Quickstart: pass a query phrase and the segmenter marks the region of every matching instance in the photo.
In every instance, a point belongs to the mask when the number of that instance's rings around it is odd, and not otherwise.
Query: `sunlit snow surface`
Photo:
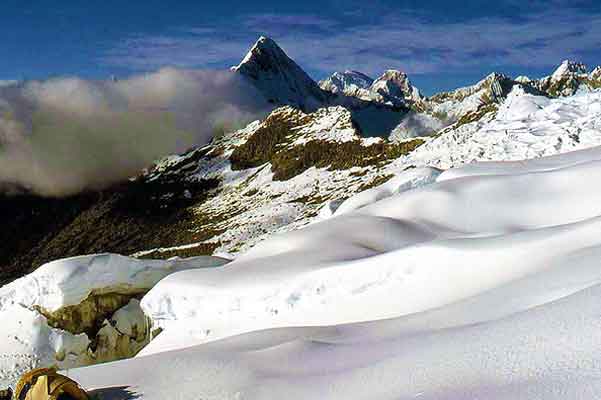
[[[480,163],[438,174],[438,170],[408,170],[411,180],[399,175],[397,189],[386,185],[366,195],[350,198],[319,223],[266,240],[224,267],[177,272],[160,281],[142,301],[142,307],[164,331],[136,359],[71,371],[70,375],[103,398],[192,399],[593,399],[601,397],[601,186],[601,147],[551,158],[513,163]]]
[[[50,326],[45,315],[79,305],[90,296],[114,294],[132,295],[144,293],[169,274],[191,268],[212,267],[225,264],[227,260],[211,257],[199,257],[183,260],[140,260],[112,254],[99,254],[63,259],[46,264],[30,274],[0,289],[0,388],[14,384],[21,374],[33,368],[54,365],[64,368],[86,365],[94,361],[88,349],[95,337],[89,337],[84,333],[77,334]],[[144,326],[144,321],[135,321],[137,304],[129,304],[116,312],[112,317],[119,334],[134,336],[129,330],[130,325]],[[105,330],[103,336],[111,334]]]
[[[496,116],[486,116],[478,121],[444,130],[435,138],[429,141],[401,161],[417,165],[425,165],[447,169],[468,162],[494,160],[520,160],[546,156],[599,145],[601,141],[601,91],[588,92],[584,91],[573,96],[555,99],[549,99],[524,93],[517,85],[500,107]]]

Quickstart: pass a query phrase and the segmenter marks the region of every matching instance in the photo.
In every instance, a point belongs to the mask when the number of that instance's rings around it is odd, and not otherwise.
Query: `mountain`
[[[530,82],[532,86],[544,92],[553,97],[562,96],[569,96],[574,95],[579,89],[589,90],[601,87],[601,77],[598,71],[599,67],[589,74],[587,74],[587,69],[584,64],[568,60],[564,60],[552,75]]]
[[[311,78],[271,39],[263,36],[257,41],[238,66],[232,67],[233,71],[245,77],[262,92],[268,102],[278,105],[291,105],[306,111],[315,110],[325,103],[326,97],[315,81]]]
[[[259,400],[278,398],[315,399],[326,393],[330,399],[393,399],[422,397],[426,399],[454,398],[514,399],[525,393],[535,399],[586,399],[600,390],[598,357],[601,296],[599,261],[601,250],[601,189],[593,183],[601,176],[601,147],[556,156],[511,162],[472,163],[443,171],[432,168],[407,168],[384,184],[326,206],[318,221],[267,238],[233,259],[212,257],[150,261],[105,254],[63,259],[45,265],[33,274],[1,289],[0,385],[13,383],[20,373],[35,367],[53,365],[65,370],[95,398],[192,399],[214,395],[215,399],[241,398]],[[270,116],[270,127],[283,120],[312,125],[311,118],[287,107]],[[143,345],[140,356],[106,364],[108,356],[129,357]],[[555,111],[570,102],[563,99],[546,100]],[[533,96],[515,91],[507,100]],[[584,93],[577,101],[597,100]],[[503,117],[519,122],[523,114]],[[96,360],[100,365],[76,369]]]
[[[358,71],[347,71],[341,72],[336,72],[326,79],[319,82],[319,86],[325,91],[336,94],[340,94],[361,99],[367,101],[371,101],[371,93],[370,88],[374,81],[372,78]]]
[[[104,190],[57,199],[42,198],[18,188],[0,197],[0,285],[12,282],[0,289],[0,334],[0,387],[31,367],[55,365],[69,368],[132,356],[144,346],[143,357],[75,372],[87,385],[137,388],[145,398],[166,398],[154,373],[180,383],[182,371],[172,369],[173,356],[192,364],[193,374],[224,357],[235,364],[236,371],[253,371],[266,391],[255,396],[247,376],[217,368],[224,380],[194,378],[192,389],[176,389],[188,397],[198,397],[198,384],[237,397],[273,398],[273,365],[264,356],[323,360],[333,350],[346,360],[359,360],[357,365],[322,365],[320,373],[288,365],[279,386],[285,394],[300,375],[308,385],[293,386],[302,397],[318,398],[341,373],[349,374],[336,389],[341,398],[353,398],[348,385],[368,366],[377,372],[376,388],[383,382],[400,391],[396,371],[390,381],[384,380],[389,363],[382,364],[381,354],[394,354],[397,369],[422,363],[425,349],[436,347],[426,365],[434,365],[452,348],[467,367],[452,368],[459,378],[458,399],[474,393],[473,381],[461,388],[466,377],[473,377],[474,362],[489,367],[488,376],[497,379],[499,369],[516,362],[502,357],[524,343],[507,334],[519,325],[536,346],[524,345],[523,371],[531,372],[532,349],[540,344],[539,320],[545,320],[544,335],[552,354],[565,343],[555,335],[559,317],[587,310],[586,320],[575,314],[571,334],[597,326],[598,303],[599,191],[594,183],[601,157],[601,114],[600,67],[588,74],[582,65],[565,62],[551,76],[540,79],[516,78],[494,73],[474,85],[428,97],[422,96],[403,72],[391,70],[374,80],[354,70],[336,74],[317,86],[273,41],[262,37],[234,71],[252,81],[275,105],[266,117],[213,138],[211,144],[162,158],[127,181]],[[397,119],[391,137],[367,137],[367,123],[381,123],[384,115]],[[466,335],[494,350],[494,365],[456,339]],[[414,397],[425,383],[406,378],[412,393],[395,393],[395,398]],[[240,341],[215,342],[215,351],[189,347],[241,334]],[[585,358],[598,353],[584,346],[576,365],[596,365]],[[448,376],[449,367],[439,372],[426,368],[435,383]],[[361,354],[346,342],[373,346]],[[558,355],[556,361],[570,371],[578,370]],[[392,129],[379,127],[373,130],[386,134]],[[481,392],[486,399],[490,379]],[[157,366],[148,372],[148,361]],[[536,367],[548,371],[544,362]]]
[[[418,89],[412,85],[407,75],[403,72],[396,70],[388,70],[375,80],[360,72],[354,71],[337,72],[328,78],[320,82],[320,87],[325,91],[336,94],[341,94],[350,97],[354,97],[366,101],[384,105],[396,108],[408,107],[414,104],[419,104],[424,98]]]
[[[417,104],[423,100],[423,97],[418,89],[412,85],[407,75],[403,72],[396,70],[387,70],[384,74],[374,81],[371,87],[372,97],[374,100],[394,107],[399,107],[403,105]]]
[[[62,199],[49,199],[30,194],[0,195],[0,212],[4,226],[0,233],[0,283],[5,283],[56,258],[109,251],[139,257],[163,258],[241,252],[273,234],[305,225],[336,209],[339,201],[387,180],[405,168],[416,166],[452,167],[476,160],[511,159],[547,155],[601,144],[595,130],[598,102],[594,86],[601,76],[600,67],[587,74],[567,63],[556,76],[561,81],[567,76],[577,79],[582,89],[577,95],[556,97],[538,88],[546,80],[514,79],[501,74],[492,74],[474,85],[428,97],[421,96],[404,73],[389,70],[376,80],[354,71],[340,73],[322,85],[328,92],[319,87],[271,39],[261,38],[235,70],[273,94],[274,110],[265,118],[236,131],[224,133],[207,146],[164,158],[131,180],[99,192],[88,192]],[[406,104],[401,110],[386,104],[386,98]],[[324,106],[311,111],[302,111],[300,102],[307,108],[310,103]],[[369,90],[369,99],[357,98],[361,90]],[[291,106],[280,107],[280,102],[292,102]]]

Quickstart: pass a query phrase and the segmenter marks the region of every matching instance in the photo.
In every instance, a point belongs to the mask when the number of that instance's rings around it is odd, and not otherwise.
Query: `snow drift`
[[[70,258],[49,263],[30,274],[0,289],[0,321],[2,321],[0,347],[0,387],[11,384],[23,373],[35,367],[56,365],[61,368],[67,368],[134,356],[148,341],[150,333],[146,318],[141,310],[138,299],[159,281],[170,273],[190,268],[211,267],[224,264],[227,260],[210,257],[199,257],[186,260],[175,259],[166,261],[138,260],[112,254],[100,254]]]
[[[115,387],[148,400],[166,397],[220,399],[324,398],[365,399],[445,398],[534,399],[597,398],[601,391],[601,340],[598,310],[601,305],[601,272],[597,266],[601,251],[601,190],[591,183],[601,178],[601,147],[582,152],[521,163],[476,164],[442,173],[432,184],[404,191],[385,189],[367,206],[360,198],[355,209],[299,230],[272,237],[223,268],[181,271],[162,280],[142,300],[142,308],[163,331],[136,359],[73,371],[71,375],[99,394],[115,393]]]

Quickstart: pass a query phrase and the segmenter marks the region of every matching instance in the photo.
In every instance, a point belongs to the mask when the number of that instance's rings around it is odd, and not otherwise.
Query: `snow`
[[[320,82],[319,85],[323,90],[336,94],[343,94],[343,95],[356,97],[363,100],[369,100],[371,95],[370,92],[370,88],[374,80],[368,76],[358,71],[347,71],[343,72],[336,72],[330,77]]]
[[[372,98],[379,102],[397,107],[403,105],[407,102],[418,102],[422,100],[422,96],[418,89],[412,85],[407,75],[403,72],[396,70],[387,70],[378,78],[374,81],[370,89],[372,93]]]
[[[597,267],[601,249],[601,189],[592,183],[601,179],[600,148],[518,163],[489,163],[469,165],[438,174],[436,170],[409,170],[365,196],[347,199],[349,210],[298,230],[271,237],[222,268],[189,270],[171,274],[156,285],[141,301],[144,311],[163,332],[134,359],[69,371],[70,375],[97,394],[129,395],[145,399],[270,399],[285,396],[290,399],[479,399],[534,399],[597,398],[601,393],[601,320],[597,317],[601,301],[601,270]]]
[[[402,172],[387,182],[379,186],[359,193],[346,200],[339,205],[331,216],[336,216],[353,211],[375,202],[399,193],[432,183],[440,175],[441,171],[434,168],[423,167],[423,168],[412,169]]]
[[[547,97],[528,95],[520,85],[515,85],[507,98],[501,106],[498,111],[496,118],[502,121],[518,121],[528,117],[540,110],[549,105],[550,101]]]
[[[387,70],[381,76],[374,80],[366,75],[356,71],[335,72],[332,76],[320,82],[320,87],[325,91],[350,97],[355,97],[362,100],[379,103],[395,107],[401,107],[406,105],[406,103],[413,103],[422,101],[423,97],[418,89],[412,85],[407,75],[401,71],[395,70]]]
[[[147,322],[137,300],[133,299],[113,314],[112,323],[105,323],[95,338],[52,327],[45,316],[80,304],[90,296],[118,294],[135,296],[146,292],[167,275],[190,268],[210,268],[222,265],[228,261],[213,257],[198,257],[189,259],[155,260],[139,260],[112,254],[99,254],[65,259],[45,264],[34,272],[0,289],[0,319],[3,325],[0,331],[0,388],[15,382],[21,374],[35,367],[56,365],[62,368],[71,368],[100,361],[108,361],[135,352],[145,344]],[[97,343],[95,353],[89,349],[94,339]],[[68,323],[68,313],[61,320]],[[81,316],[87,312],[82,309]]]
[[[304,110],[313,110],[324,104],[325,97],[318,85],[291,59],[285,53],[272,39],[262,36],[253,46],[238,66],[233,67],[232,71],[246,77],[264,96],[266,100],[272,103],[294,105]]]
[[[0,288],[0,313],[16,304],[26,307],[38,306],[50,312],[56,311],[63,307],[79,304],[93,292],[101,291],[107,293],[112,291],[135,292],[151,288],[160,280],[169,274],[183,269],[196,268],[200,265],[205,265],[209,267],[221,265],[227,262],[211,257],[204,257],[188,259],[174,259],[166,261],[158,260],[138,260],[114,254],[100,254],[94,255],[74,257],[55,261],[45,264],[32,273],[10,284]]]
[[[559,81],[569,75],[577,73],[586,74],[586,66],[583,64],[575,62],[568,60],[564,60],[561,65],[557,68],[551,76],[551,81]]]
[[[489,113],[478,121],[458,126],[450,126],[405,158],[401,159],[399,163],[436,167],[446,169],[476,161],[504,161],[530,159],[597,146],[601,144],[601,91],[582,92],[572,96],[550,99],[525,93],[517,86],[512,91],[497,113]]]
[[[196,213],[234,216],[211,227],[224,232],[212,239],[224,243],[217,251],[223,258],[152,261],[109,255],[96,255],[57,261],[0,290],[0,318],[5,324],[0,330],[0,384],[14,382],[19,373],[35,366],[56,364],[63,369],[89,364],[92,338],[51,327],[37,308],[55,312],[79,305],[91,295],[116,292],[145,294],[141,301],[134,298],[107,318],[98,334],[109,349],[136,348],[147,339],[140,331],[161,328],[162,332],[133,359],[66,372],[102,398],[181,399],[317,399],[589,399],[601,397],[601,342],[599,312],[601,304],[601,235],[601,158],[601,92],[593,90],[555,99],[530,94],[523,78],[501,103],[477,121],[445,128],[413,152],[386,165],[337,171],[311,168],[287,181],[274,181],[269,165],[234,172],[226,157],[261,126],[260,120],[217,141],[223,154],[199,161],[193,179],[220,178],[222,194],[208,199]],[[347,111],[337,106],[310,113],[309,122],[298,125],[288,144],[297,145],[315,139],[337,141],[358,140]],[[450,93],[433,111],[461,114],[479,109],[484,94],[494,93],[493,83],[506,78],[493,74],[479,84]],[[153,173],[161,174],[193,157],[194,153],[163,159]],[[278,50],[263,39],[242,64],[253,64],[257,52]],[[361,192],[364,185],[394,174],[385,184]],[[560,74],[581,72],[568,63]]]
[[[296,146],[314,140],[322,140],[339,143],[344,142],[360,140],[362,138],[354,125],[351,114],[348,110],[340,106],[335,107],[321,108],[312,114],[311,121],[306,124],[295,129],[295,134],[299,136],[290,146]]]
[[[315,221],[328,214],[324,207],[326,203],[335,204],[391,176],[395,176],[410,166],[449,169],[477,161],[494,161],[519,160],[548,156],[601,145],[601,106],[600,91],[553,99],[529,94],[519,85],[514,84],[514,89],[503,103],[498,104],[499,111],[491,111],[476,122],[446,128],[429,137],[422,138],[427,142],[408,155],[381,166],[340,170],[331,170],[327,168],[312,168],[286,181],[274,181],[270,164],[250,169],[233,171],[228,158],[234,148],[244,142],[265,123],[258,121],[243,129],[220,138],[213,146],[222,155],[198,161],[196,169],[192,168],[183,173],[166,169],[167,161],[158,164],[171,178],[186,174],[184,180],[217,179],[222,181],[217,193],[195,210],[205,220],[216,220],[207,229],[224,232],[202,243],[181,243],[191,247],[206,243],[218,244],[217,252],[240,254],[271,235],[299,228]],[[286,145],[297,144],[316,139],[340,142],[354,139],[358,133],[348,127],[349,112],[340,107],[329,107],[307,115],[301,121],[293,123],[294,133]],[[477,86],[457,91],[457,96],[469,95],[460,104],[473,101],[476,105],[489,82],[503,77],[492,74]],[[279,108],[273,113],[290,114],[287,118],[297,118],[286,108]],[[193,159],[192,153],[174,162],[180,165],[187,165],[186,157]],[[362,138],[362,144],[368,145],[379,138]],[[381,114],[368,115],[370,120],[381,119]]]

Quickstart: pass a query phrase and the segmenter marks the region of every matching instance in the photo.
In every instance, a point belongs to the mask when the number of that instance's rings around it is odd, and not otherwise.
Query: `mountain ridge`
[[[516,149],[531,141],[543,147],[530,146],[516,154],[523,156],[547,155],[597,143],[593,121],[582,122],[579,131],[574,118],[583,118],[577,107],[591,107],[590,115],[596,115],[597,97],[588,94],[601,79],[601,68],[597,67],[588,74],[568,65],[554,82],[568,87],[578,82],[583,99],[573,94],[554,96],[538,88],[540,80],[515,79],[499,74],[491,74],[474,85],[429,97],[400,110],[377,102],[334,93],[327,94],[305,73],[285,73],[281,68],[300,68],[266,37],[259,46],[254,46],[234,72],[247,74],[258,73],[256,82],[271,82],[259,75],[264,73],[286,85],[308,83],[309,91],[318,90],[314,100],[323,95],[316,110],[301,111],[298,105],[285,105],[291,90],[273,104],[274,109],[267,118],[254,122],[243,128],[214,138],[210,145],[160,159],[155,165],[131,180],[99,192],[85,193],[65,199],[47,199],[26,193],[0,197],[6,228],[2,240],[7,244],[0,253],[1,281],[7,282],[55,258],[91,252],[111,251],[141,257],[196,256],[216,252],[236,253],[245,250],[269,235],[302,226],[335,208],[338,200],[384,182],[403,169],[416,165],[431,165],[446,168],[479,159],[496,159],[502,157],[479,131],[486,132],[509,149]],[[520,104],[539,118],[531,123],[532,130],[545,125],[550,135],[525,139],[513,130],[518,117],[528,126],[530,115],[514,110]],[[366,137],[363,120],[380,119],[385,114],[402,120],[380,137]],[[549,111],[554,107],[572,111],[559,113],[568,125],[558,129],[554,114]],[[363,74],[352,72],[363,81],[357,88],[371,87],[375,81]],[[278,66],[261,65],[262,61],[276,59]],[[24,212],[21,205],[26,198],[32,212]],[[404,74],[394,72],[401,82],[408,82]],[[279,87],[266,85],[265,90]],[[455,155],[446,154],[452,148]]]

